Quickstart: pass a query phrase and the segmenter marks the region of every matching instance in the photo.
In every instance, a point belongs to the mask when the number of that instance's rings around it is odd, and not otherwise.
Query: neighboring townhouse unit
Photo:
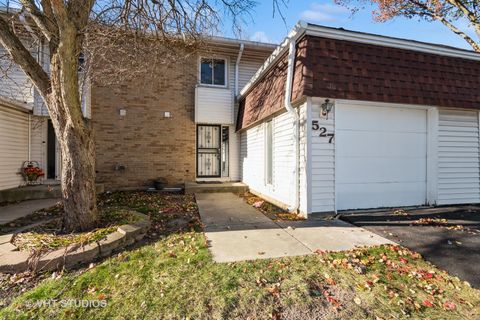
[[[276,50],[241,93],[239,114],[237,128],[241,135],[241,167],[242,179],[251,189],[278,203],[304,214],[352,209],[471,203],[480,203],[479,111],[480,107],[480,53],[437,45],[299,23],[282,45]]]
[[[42,99],[25,73],[17,65],[12,62],[4,48],[0,44],[0,190],[18,187],[25,183],[20,173],[23,163],[27,161],[36,161],[45,174],[41,182],[57,184],[61,175],[61,156],[52,123],[49,119],[48,111]],[[17,32],[21,32],[23,42],[26,47],[45,70],[49,73],[49,49],[40,37],[39,39],[30,27],[33,22],[28,22],[28,16],[23,12],[16,27]],[[90,102],[88,86],[82,86],[82,111],[85,117],[90,118]],[[6,8],[0,7],[0,14],[6,14]],[[8,12],[18,12],[12,9]]]
[[[26,75],[19,67],[8,60],[4,49],[0,46],[0,93],[0,124],[1,131],[0,140],[0,190],[17,187],[24,182],[20,172],[22,165],[25,161],[37,161],[45,173],[45,179],[49,182],[54,182],[60,178],[60,154],[52,124],[49,119],[48,112],[41,98]],[[39,39],[33,39],[25,35],[25,42],[32,54],[48,72],[48,56]]]
[[[154,180],[162,178],[169,184],[182,184],[187,181],[240,181],[239,140],[235,130],[235,123],[237,110],[236,95],[255,73],[277,45],[224,38],[209,38],[203,51],[186,59],[154,67],[140,78],[119,80],[114,84],[100,85],[93,83],[91,90],[92,120],[95,131],[96,147],[97,179],[108,188],[134,188],[150,186]]]

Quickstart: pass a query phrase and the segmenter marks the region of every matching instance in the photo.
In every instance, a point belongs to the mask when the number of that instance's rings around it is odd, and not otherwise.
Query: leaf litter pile
[[[305,220],[305,218],[294,213],[291,213],[283,209],[282,209],[275,205],[249,192],[245,192],[238,195],[248,204],[252,206],[264,214],[268,217],[273,220],[286,221],[292,221]]]

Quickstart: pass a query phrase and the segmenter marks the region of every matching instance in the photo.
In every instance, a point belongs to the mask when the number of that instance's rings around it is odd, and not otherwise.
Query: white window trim
[[[204,87],[221,88],[228,88],[229,78],[228,80],[229,68],[229,61],[228,57],[224,56],[199,56],[198,61],[198,86]],[[201,80],[201,65],[202,59],[209,59],[224,60],[225,62],[225,84],[223,85],[207,84],[202,83]]]
[[[273,188],[274,182],[274,122],[272,118],[264,123],[264,155],[264,185],[270,188]],[[268,170],[267,165],[267,152],[268,154],[267,145],[267,123],[271,122],[271,130],[272,138],[271,136],[272,153],[272,157],[271,170],[272,174],[271,177],[271,181],[269,182],[267,178],[267,174]]]

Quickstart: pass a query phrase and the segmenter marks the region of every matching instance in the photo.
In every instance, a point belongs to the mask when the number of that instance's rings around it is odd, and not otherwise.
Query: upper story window
[[[205,58],[201,58],[200,67],[200,84],[219,86],[226,86],[226,60],[224,59]]]

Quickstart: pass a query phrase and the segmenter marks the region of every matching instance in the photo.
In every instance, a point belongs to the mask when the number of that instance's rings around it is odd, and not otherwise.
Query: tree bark
[[[75,26],[71,23],[66,22],[58,41],[58,47],[51,49],[50,74],[51,82],[51,92],[48,97],[49,111],[52,122],[56,132],[62,155],[62,174],[61,181],[64,207],[63,224],[65,231],[79,231],[90,230],[96,226],[98,221],[96,202],[95,173],[95,146],[92,127],[90,121],[82,116],[79,87],[78,66],[78,54],[81,42]]]

